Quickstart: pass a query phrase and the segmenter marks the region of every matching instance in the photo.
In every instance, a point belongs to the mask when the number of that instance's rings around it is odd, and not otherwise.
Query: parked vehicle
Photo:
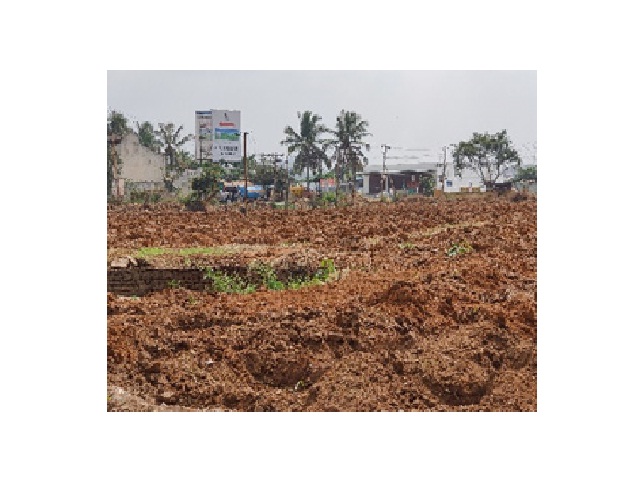
[[[220,193],[220,202],[232,202],[238,200],[238,187],[232,186],[225,186]]]
[[[254,186],[248,186],[247,191],[247,200],[253,201],[260,200],[266,198],[266,193],[263,187],[259,185]],[[238,188],[238,199],[240,200],[244,199],[245,195],[245,189],[243,185]]]

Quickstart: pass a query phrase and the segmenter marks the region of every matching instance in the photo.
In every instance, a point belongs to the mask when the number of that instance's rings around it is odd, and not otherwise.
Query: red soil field
[[[126,297],[107,292],[107,409],[115,411],[537,411],[537,204],[535,198],[486,195],[478,199],[421,199],[392,203],[364,203],[346,207],[285,211],[251,208],[247,214],[221,208],[206,212],[188,212],[178,206],[121,206],[108,209],[108,262],[126,255],[152,267],[247,265],[258,259],[282,271],[301,266],[315,269],[323,259],[333,259],[337,276],[320,285],[277,291],[262,288],[247,294],[169,288],[138,297]],[[142,247],[163,247],[159,255],[143,257]],[[204,251],[184,254],[177,249],[197,246]],[[468,245],[472,249],[454,251],[454,245]]]

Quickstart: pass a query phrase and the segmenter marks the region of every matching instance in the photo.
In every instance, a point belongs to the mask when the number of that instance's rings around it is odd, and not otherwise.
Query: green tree
[[[248,174],[249,180],[257,184],[264,185],[275,185],[275,181],[278,176],[284,177],[281,166],[277,166],[266,164],[255,158],[255,155],[248,157]]]
[[[306,167],[307,175],[307,188],[309,188],[309,170],[311,169],[314,174],[318,171],[322,172],[322,166],[323,162],[326,164],[327,168],[331,168],[331,161],[325,152],[328,145],[328,139],[320,139],[321,135],[330,132],[328,128],[320,123],[322,117],[309,111],[303,113],[297,113],[300,124],[300,133],[296,132],[293,127],[287,126],[284,130],[286,137],[280,144],[286,145],[289,153],[297,152],[293,167],[294,172],[301,173]]]
[[[214,195],[218,190],[219,183],[222,179],[223,174],[222,169],[218,164],[207,163],[203,167],[203,172],[201,176],[192,180],[192,188],[199,198],[205,198],[208,196]]]
[[[367,130],[369,125],[368,121],[362,119],[360,115],[353,111],[348,111],[342,110],[336,120],[336,130],[333,132],[336,138],[332,142],[338,151],[338,159],[336,167],[350,172],[350,180],[355,182],[356,172],[363,169],[364,165],[368,164],[368,159],[363,152],[363,148],[368,151],[371,146],[363,140],[371,134]]]
[[[520,167],[514,179],[515,181],[530,180],[537,181],[537,165],[531,165],[524,167]]]
[[[159,151],[160,147],[161,146],[156,137],[154,129],[153,124],[147,121],[146,121],[141,124],[137,121],[137,133],[140,144],[149,148],[156,152]]]
[[[185,143],[194,139],[194,135],[190,134],[183,136],[181,134],[183,126],[178,127],[177,130],[173,123],[160,123],[158,126],[160,129],[154,132],[158,142],[164,152],[169,168],[173,170],[176,166],[176,157],[178,152]]]
[[[131,131],[126,118],[123,114],[112,109],[108,114],[107,121],[107,194],[109,198],[112,193],[113,182],[119,173],[119,166],[121,162],[115,149],[116,145],[121,142],[125,134]]]
[[[484,133],[473,133],[473,137],[468,141],[461,141],[456,147],[453,154],[455,170],[458,174],[464,169],[471,169],[479,175],[483,183],[489,187],[509,168],[521,165],[521,160],[516,150],[512,148],[506,130],[494,134]]]
[[[182,172],[187,169],[197,168],[199,165],[191,153],[183,150],[176,151],[176,163],[175,167],[177,171]]]
[[[429,174],[421,178],[420,183],[422,190],[423,195],[428,196],[433,196],[434,194],[436,183],[434,177]]]

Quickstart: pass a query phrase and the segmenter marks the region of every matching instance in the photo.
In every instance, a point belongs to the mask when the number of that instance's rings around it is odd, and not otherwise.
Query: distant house
[[[464,169],[460,172],[456,172],[452,164],[448,163],[446,167],[445,184],[444,191],[448,193],[465,192],[484,191],[493,185],[501,185],[497,188],[505,188],[511,189],[511,184],[507,188],[504,184],[508,183],[515,173],[515,169],[511,167],[506,169],[494,182],[488,182],[484,183],[476,171],[469,169]],[[439,184],[437,188],[442,189],[442,178],[441,173],[443,164],[439,164]]]
[[[387,165],[384,171],[381,165],[369,165],[365,166],[362,174],[362,193],[366,195],[373,195],[380,194],[385,188],[385,174],[388,178],[388,185],[389,191],[393,190],[405,190],[411,193],[422,193],[420,184],[423,177],[430,176],[435,179],[437,174],[437,163],[424,162],[415,164],[403,164]]]
[[[121,169],[117,179],[114,183],[114,195],[121,197],[127,195],[132,191],[157,191],[164,190],[165,169],[166,169],[164,156],[140,144],[137,134],[129,133],[124,135],[121,142],[115,146],[115,150],[121,163]]]
[[[435,188],[449,193],[485,191],[486,186],[476,172],[469,169],[459,172],[455,172],[453,165],[448,162],[443,174],[443,164],[434,162],[421,162],[413,164],[386,164],[386,173],[389,178],[389,189],[402,190],[411,193],[422,193],[421,181],[424,176],[431,176],[436,182]],[[381,165],[366,165],[363,172],[363,186],[362,193],[370,195],[379,194],[383,189],[383,179],[384,173]],[[508,170],[497,179],[500,183],[513,176],[513,172]]]

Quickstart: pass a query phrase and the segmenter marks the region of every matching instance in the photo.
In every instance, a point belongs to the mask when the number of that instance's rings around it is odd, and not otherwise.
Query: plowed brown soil
[[[283,291],[261,291],[246,295],[169,289],[136,299],[107,294],[108,332],[108,410],[121,411],[199,410],[270,411],[535,411],[537,407],[536,200],[489,196],[458,201],[425,199],[389,204],[371,204],[293,212],[256,210],[245,216],[236,211],[190,212],[168,206],[152,209],[121,207],[108,210],[108,260],[119,255],[135,255],[139,247],[228,247],[213,255],[195,255],[188,260],[202,265],[243,264],[258,257],[279,265],[295,264],[296,258],[333,258],[341,278],[323,285]],[[181,265],[185,256],[169,253],[146,261],[163,265]],[[451,257],[446,254],[452,245],[464,239],[474,250]]]

